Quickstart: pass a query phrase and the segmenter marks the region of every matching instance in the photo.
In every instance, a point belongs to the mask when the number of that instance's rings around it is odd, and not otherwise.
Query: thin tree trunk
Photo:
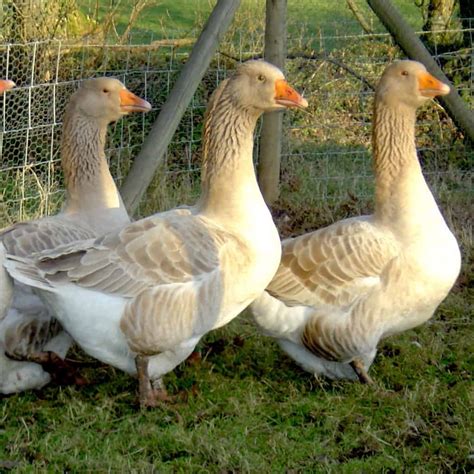
[[[372,28],[370,26],[357,6],[354,0],[346,0],[346,2],[349,8],[352,12],[354,16],[357,20],[363,29],[367,34],[372,34],[373,32]]]
[[[456,1],[457,0],[429,0],[427,11],[426,20],[422,30],[432,32],[445,30],[450,24]]]
[[[429,0],[426,13],[426,20],[422,30],[432,34],[427,35],[427,41],[430,46],[437,47],[441,46],[445,49],[449,49],[458,42],[460,36],[458,32],[446,31],[447,30],[454,29],[453,18],[454,11],[456,4],[456,0]]]

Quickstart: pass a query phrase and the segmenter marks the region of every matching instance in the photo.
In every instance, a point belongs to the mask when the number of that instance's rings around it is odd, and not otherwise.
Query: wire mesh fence
[[[0,164],[1,224],[57,212],[62,200],[63,188],[59,152],[62,117],[67,100],[82,79],[104,75],[112,75],[122,80],[130,90],[151,102],[155,108],[149,115],[126,117],[109,128],[107,152],[113,174],[120,184],[188,56],[189,48],[173,40],[157,40],[151,35],[145,42],[141,33],[142,44],[107,44],[73,43],[55,40],[0,44],[0,76],[14,80],[18,87],[2,96],[0,131]],[[312,35],[306,38],[301,33],[290,38],[287,73],[290,82],[304,92],[310,103],[309,111],[287,114],[285,119],[284,152],[282,159],[282,181],[284,186],[308,193],[315,202],[323,200],[334,202],[348,197],[365,198],[372,194],[372,178],[370,156],[370,127],[373,86],[387,62],[403,56],[388,34],[340,34],[338,30],[347,31],[343,24],[331,34]],[[154,194],[156,211],[174,205],[183,198],[182,186],[187,200],[192,201],[199,189],[200,144],[202,120],[207,100],[216,86],[240,60],[260,56],[263,38],[257,30],[251,40],[242,32],[237,33],[223,43],[186,112],[168,150],[165,165]],[[436,192],[472,193],[472,152],[463,141],[460,133],[439,105],[431,105],[420,113],[418,127],[418,145],[425,172]],[[472,45],[473,27],[455,33],[470,36],[470,43],[454,52],[439,51],[435,56],[471,108],[473,104],[474,61]]]

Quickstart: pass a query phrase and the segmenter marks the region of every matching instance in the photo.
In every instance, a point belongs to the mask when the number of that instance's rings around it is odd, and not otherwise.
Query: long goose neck
[[[256,123],[260,113],[254,109],[247,109],[234,103],[231,96],[225,95],[225,89],[217,91],[209,107],[204,127],[203,148],[202,178],[202,190],[201,199],[199,204],[203,212],[223,218],[225,214],[232,215],[238,219],[240,214],[248,213],[247,203],[248,199],[254,199],[258,206],[261,195],[256,178],[253,163],[253,135]]]
[[[405,224],[410,225],[410,220],[414,221],[414,216],[420,213],[426,213],[427,209],[437,208],[430,191],[425,182],[417,156],[415,141],[415,132],[416,110],[403,104],[388,104],[376,99],[374,110],[374,122],[372,140],[376,183],[375,196],[375,214],[377,218],[387,224],[395,224],[401,228]]]
[[[98,121],[69,109],[64,118],[61,146],[61,155],[66,187],[66,202],[63,210],[67,213],[88,212],[92,210],[118,208],[123,206],[120,196],[109,170],[104,151],[106,137],[107,125],[106,121]]]

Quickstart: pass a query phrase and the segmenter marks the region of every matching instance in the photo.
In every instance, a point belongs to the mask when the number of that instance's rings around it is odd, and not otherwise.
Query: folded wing
[[[27,257],[39,252],[57,248],[62,245],[79,240],[89,239],[94,237],[94,233],[86,226],[82,226],[77,222],[70,222],[66,219],[59,219],[55,216],[52,218],[47,218],[35,221],[18,223],[6,229],[0,233],[0,239],[4,246],[8,254],[20,257]]]
[[[230,280],[240,273],[240,269],[248,265],[249,253],[244,242],[231,234],[200,217],[185,213],[167,213],[165,217],[155,216],[130,224],[118,233],[110,234],[92,241],[80,242],[49,252],[42,253],[39,259],[16,259],[8,263],[8,268],[13,276],[28,284],[60,293],[63,285],[75,284],[98,293],[97,298],[102,294],[116,295],[129,299],[121,320],[121,327],[132,349],[144,353],[162,351],[218,325]]]
[[[388,264],[399,252],[397,243],[386,231],[382,232],[367,219],[356,218],[342,221],[320,230],[283,242],[282,260],[276,275],[268,287],[267,291],[290,306],[297,305],[306,305],[315,307],[319,305],[342,306],[350,305],[356,299],[380,283],[383,272]]]

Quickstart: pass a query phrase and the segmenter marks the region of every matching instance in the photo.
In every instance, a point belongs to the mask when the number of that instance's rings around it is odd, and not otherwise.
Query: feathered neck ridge
[[[61,145],[61,159],[67,188],[72,187],[79,186],[83,183],[88,183],[93,182],[96,176],[101,173],[101,169],[104,165],[107,166],[104,149],[105,145],[107,128],[107,123],[103,123],[90,117],[86,117],[82,114],[76,111],[72,107],[68,109],[64,118]]]
[[[408,180],[415,175],[422,175],[417,156],[415,142],[415,131],[416,109],[403,104],[390,104],[376,97],[374,108],[372,139],[374,166],[376,181],[376,207],[396,198],[403,192],[404,186],[408,186]]]
[[[253,134],[257,120],[261,112],[253,108],[246,108],[237,103],[229,87],[229,79],[226,79],[214,93],[210,100],[206,114],[204,127],[203,142],[202,183],[204,187],[209,185],[214,176],[224,173],[231,173],[242,159],[252,158],[253,146]]]
[[[402,104],[388,104],[376,99],[374,107],[374,124],[372,134],[372,141],[374,152],[374,163],[376,172],[385,173],[385,170],[395,173],[408,161],[416,160],[415,131],[416,109]]]
[[[62,167],[64,172],[66,188],[66,201],[62,211],[69,213],[87,212],[124,207],[107,163],[104,150],[108,123],[106,120],[101,120],[86,116],[75,109],[72,102],[64,118],[61,146]]]

